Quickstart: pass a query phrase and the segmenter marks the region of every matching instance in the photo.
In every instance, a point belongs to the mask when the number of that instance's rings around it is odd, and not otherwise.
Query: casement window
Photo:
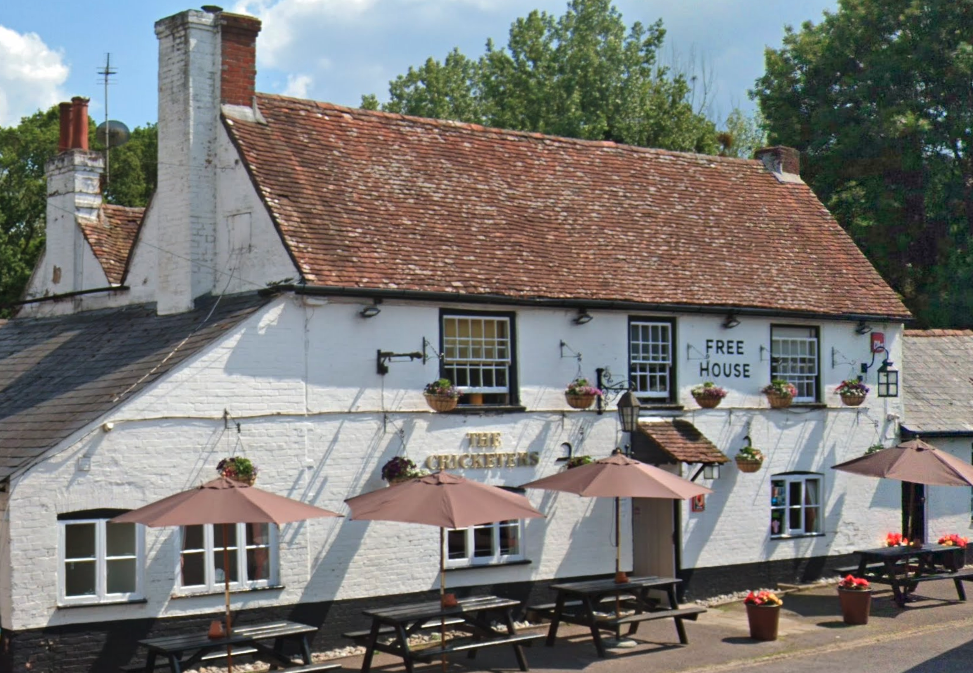
[[[88,510],[58,515],[59,537],[59,557],[58,600],[61,605],[106,603],[140,600],[144,597],[144,527],[139,524],[112,524],[107,521],[126,510]]]
[[[460,567],[487,564],[500,564],[524,559],[522,524],[521,520],[509,520],[466,528],[447,531],[446,540],[447,544],[446,561],[447,567]]]
[[[667,402],[672,400],[675,381],[673,353],[673,323],[669,321],[652,321],[632,319],[629,326],[630,377],[635,386],[636,395],[640,400],[652,402]]]
[[[504,405],[514,404],[517,398],[514,386],[513,314],[442,313],[442,376],[450,380],[462,393],[459,404],[481,404]]]
[[[277,585],[278,547],[278,530],[276,525],[261,523],[237,523],[224,526],[209,524],[183,527],[180,531],[179,587],[187,592],[214,592],[223,590],[225,581],[224,568],[228,566],[231,589],[247,589]],[[227,538],[224,544],[224,529]],[[226,557],[229,564],[223,565]]]
[[[816,473],[800,472],[774,474],[771,479],[771,512],[770,531],[772,537],[796,536],[822,533],[821,497],[822,493],[822,476]]]
[[[797,394],[794,398],[793,402],[819,402],[819,337],[817,327],[771,326],[771,379],[781,379],[789,382],[797,388]]]

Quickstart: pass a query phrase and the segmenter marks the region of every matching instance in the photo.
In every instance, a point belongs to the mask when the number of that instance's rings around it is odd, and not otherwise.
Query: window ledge
[[[195,592],[173,593],[170,596],[171,599],[182,599],[206,596],[222,596],[226,593],[222,589],[217,591],[201,591]],[[239,589],[241,588],[230,589],[230,594],[237,594],[267,591],[283,590],[286,586],[279,584],[275,585]]]
[[[530,559],[524,559],[512,561],[464,566],[449,567],[445,568],[445,572],[450,573],[450,572],[494,568],[498,568],[512,566],[529,565],[533,563]]]
[[[447,413],[459,415],[484,414],[521,413],[526,411],[526,407],[519,405],[462,405]]]
[[[58,610],[85,608],[94,608],[112,606],[147,604],[148,600],[144,597],[139,599],[106,601],[87,603],[78,603],[60,604],[55,607]]]
[[[786,407],[783,409],[791,408],[814,409],[826,409],[830,407],[824,402],[795,402],[790,405],[790,407]]]
[[[650,411],[654,410],[663,411],[680,411],[685,409],[684,404],[674,403],[654,403],[648,402],[641,404],[640,410],[645,411]]]
[[[782,535],[772,535],[770,540],[779,540],[798,539],[812,537],[821,537],[826,536],[826,533],[808,533],[804,534]]]

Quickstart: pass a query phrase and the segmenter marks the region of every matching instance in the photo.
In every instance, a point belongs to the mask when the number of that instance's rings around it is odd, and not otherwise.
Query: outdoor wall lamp
[[[703,474],[704,478],[710,480],[714,480],[719,479],[720,475],[720,465],[716,463],[711,464],[706,464],[703,469]]]
[[[898,371],[891,368],[894,363],[886,359],[880,366],[877,372],[877,391],[878,397],[898,397]]]
[[[739,325],[740,322],[733,313],[729,313],[726,317],[721,326],[726,329],[731,329]]]
[[[577,325],[583,325],[589,323],[593,319],[592,315],[588,313],[587,309],[583,308],[578,310],[578,315],[571,321]]]
[[[359,311],[359,315],[363,318],[371,318],[377,316],[381,312],[381,308],[379,306],[382,300],[376,299],[372,305],[363,308]]]
[[[863,320],[859,321],[855,329],[855,333],[859,335],[863,335],[867,334],[871,332],[873,328],[866,322]]]
[[[640,407],[640,403],[634,392],[630,390],[621,396],[617,404],[618,415],[623,431],[630,433],[637,432]]]

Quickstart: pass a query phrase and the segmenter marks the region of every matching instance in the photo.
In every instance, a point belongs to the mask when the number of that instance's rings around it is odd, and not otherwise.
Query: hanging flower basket
[[[690,392],[697,404],[702,408],[716,408],[727,394],[726,390],[710,381],[708,381],[692,388]]]
[[[435,411],[440,412],[447,412],[456,408],[458,404],[460,393],[452,384],[450,380],[442,378],[426,385],[424,389],[424,396],[428,405]]]
[[[223,477],[252,486],[255,484],[258,470],[249,459],[242,456],[232,456],[223,459],[217,464],[216,471]]]
[[[764,387],[762,391],[766,396],[771,408],[786,408],[790,406],[797,393],[796,387],[792,384],[786,381],[778,379],[774,379],[771,383]]]
[[[602,396],[603,392],[599,389],[590,385],[586,378],[577,378],[568,385],[564,392],[566,400],[569,406],[575,409],[587,409],[593,404],[596,398]]]
[[[741,472],[750,473],[756,472],[761,468],[764,457],[761,451],[751,446],[745,446],[736,455],[734,459],[738,468]]]
[[[843,405],[848,406],[859,406],[864,402],[870,389],[862,382],[856,379],[844,380],[837,388],[835,392],[839,395]]]
[[[840,398],[844,406],[848,406],[855,407],[859,406],[867,399],[863,396],[849,395],[841,395]]]
[[[428,473],[419,469],[413,461],[404,456],[395,456],[384,464],[381,470],[381,476],[390,486],[424,476]]]

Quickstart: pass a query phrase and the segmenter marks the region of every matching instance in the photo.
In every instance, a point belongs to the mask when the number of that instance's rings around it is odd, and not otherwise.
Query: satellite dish
[[[96,129],[96,138],[99,143],[112,147],[116,147],[125,144],[130,138],[131,132],[125,124],[116,120],[109,120],[100,124]]]

